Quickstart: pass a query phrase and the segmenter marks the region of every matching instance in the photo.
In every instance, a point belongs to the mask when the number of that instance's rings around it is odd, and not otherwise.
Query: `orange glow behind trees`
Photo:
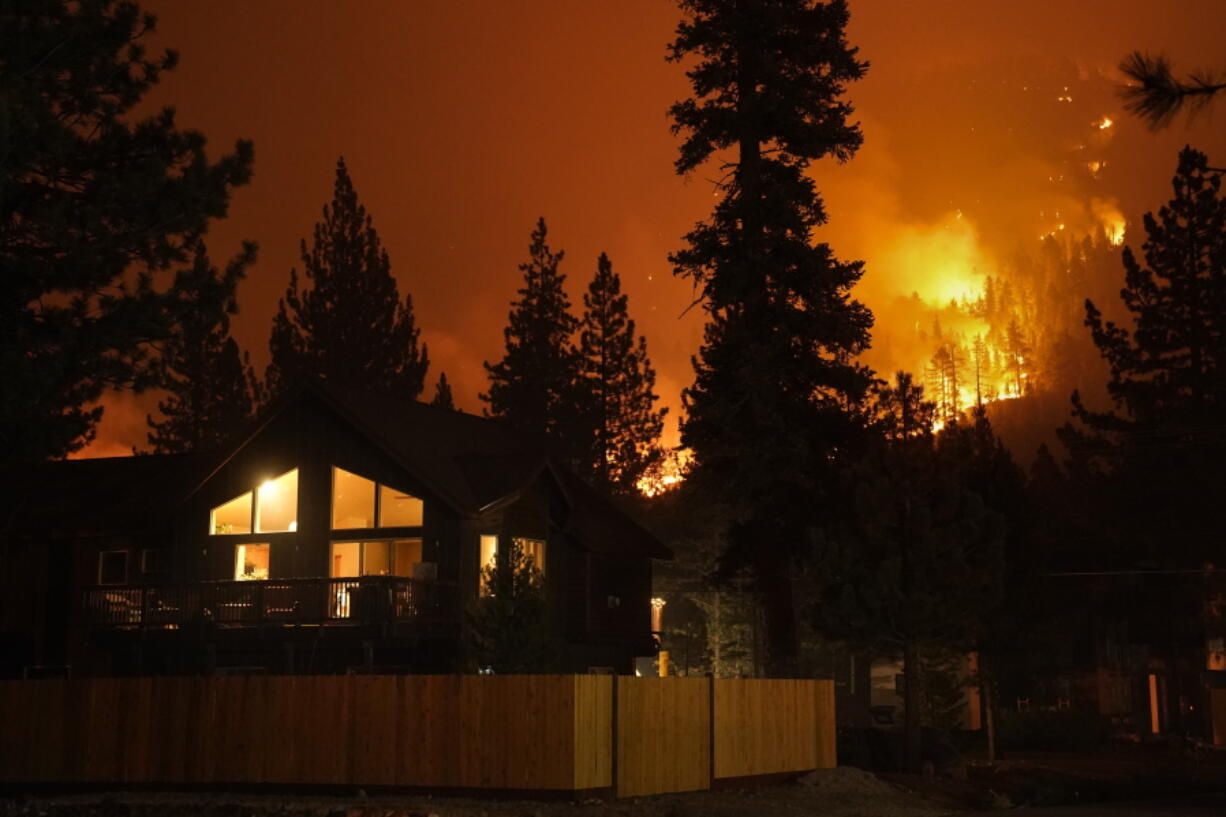
[[[681,389],[691,381],[690,357],[700,343],[702,320],[689,283],[672,278],[666,256],[713,202],[709,173],[686,181],[672,175],[676,144],[662,114],[684,91],[684,76],[662,58],[678,17],[673,3],[641,0],[602,5],[546,0],[517,4],[373,4],[360,15],[341,5],[225,0],[204,4],[149,0],[161,23],[152,49],[170,46],[182,52],[180,66],[155,89],[149,111],[173,103],[183,124],[209,133],[212,146],[250,136],[256,148],[255,174],[208,236],[214,257],[231,258],[246,237],[260,241],[261,259],[240,287],[234,333],[259,370],[267,363],[268,327],[299,247],[330,191],[329,165],[345,154],[393,259],[401,293],[410,293],[435,368],[446,371],[459,409],[478,412],[486,381],[481,362],[500,355],[506,306],[519,284],[524,225],[544,213],[573,258],[615,257],[658,373],[657,390],[670,410],[665,444],[676,445]],[[1187,0],[1180,15],[1136,0],[999,4],[952,0],[910,5],[886,0],[853,0],[848,35],[874,67],[850,96],[864,125],[865,143],[854,164],[816,168],[831,221],[819,233],[844,257],[865,259],[866,276],[854,292],[878,317],[867,362],[883,374],[907,367],[920,375],[935,349],[907,338],[949,301],[982,292],[987,274],[1011,275],[1015,253],[1065,222],[1061,237],[1092,232],[1091,199],[1112,202],[1120,213],[1109,235],[1168,197],[1169,163],[1185,143],[1226,156],[1226,132],[1208,118],[1153,134],[1124,111],[1117,95],[1120,56],[1138,47],[1179,56],[1180,65],[1216,65],[1226,6],[1214,0]],[[91,455],[126,453],[145,439],[144,418],[157,400],[113,396]],[[900,253],[916,259],[937,257],[939,270],[892,263]],[[974,233],[973,243],[948,222],[960,211]],[[932,309],[918,313],[906,302],[915,291]],[[1106,286],[1118,290],[1118,264]],[[1085,333],[1075,315],[1067,328]]]

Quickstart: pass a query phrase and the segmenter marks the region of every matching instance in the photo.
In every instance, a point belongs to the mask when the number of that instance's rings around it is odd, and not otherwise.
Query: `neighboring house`
[[[1008,665],[998,674],[999,705],[1019,713],[1068,709],[1099,714],[1113,733],[1144,740],[1160,736],[1186,737],[1226,746],[1226,663],[1222,648],[1226,643],[1226,575],[1207,566],[1205,570],[1160,570],[1128,568],[1049,574],[1040,592],[1062,615],[1043,624],[1036,616],[1037,640],[1019,639],[1014,652],[1003,656]]]
[[[543,572],[551,626],[561,654],[560,671],[631,671],[635,657],[654,653],[650,607],[652,560],[672,558],[666,547],[546,454],[543,447],[491,420],[417,403],[409,405],[312,381],[302,385],[265,412],[251,432],[223,451],[200,455],[141,456],[48,463],[6,475],[0,545],[6,568],[0,581],[0,675],[68,671],[75,675],[225,672],[461,671],[478,669],[464,651],[465,612],[481,592],[480,571],[518,538]]]

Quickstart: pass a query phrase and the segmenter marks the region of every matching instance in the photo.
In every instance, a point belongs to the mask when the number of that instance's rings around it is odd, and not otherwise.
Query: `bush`
[[[1079,750],[1097,747],[1104,744],[1109,734],[1109,725],[1103,717],[1092,711],[1067,709],[1063,710],[1014,713],[1008,712],[1001,714],[998,719],[998,739],[1002,748],[1017,750]]]

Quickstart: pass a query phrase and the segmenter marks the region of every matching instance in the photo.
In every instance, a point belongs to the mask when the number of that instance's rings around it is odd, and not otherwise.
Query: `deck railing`
[[[456,623],[459,619],[458,588],[452,583],[383,576],[371,576],[356,578],[312,578],[251,581],[225,581],[170,585],[102,585],[85,588],[82,607],[85,623],[91,627],[173,629],[193,624],[211,623],[220,626],[255,626],[269,624],[373,624],[411,622],[435,625]]]

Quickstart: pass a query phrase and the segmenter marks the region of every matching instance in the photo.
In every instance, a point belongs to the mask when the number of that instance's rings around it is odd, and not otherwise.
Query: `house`
[[[1208,565],[1199,570],[1160,569],[1122,565],[1114,569],[1078,570],[1046,574],[1036,588],[1043,605],[1027,620],[1034,636],[1016,641],[1003,655],[998,685],[1000,707],[1024,717],[1026,713],[1067,710],[1098,714],[1109,733],[1142,741],[1178,737],[1226,745],[1226,574]]]
[[[652,560],[672,558],[667,548],[547,454],[543,446],[491,420],[422,404],[406,404],[311,381],[301,385],[269,408],[243,437],[218,453],[50,462],[6,475],[0,547],[6,563],[0,595],[0,675],[61,672],[84,675],[238,672],[325,673],[352,671],[450,672],[476,669],[465,649],[465,611],[482,591],[481,572],[516,538],[543,572],[550,626],[566,672],[630,671],[635,657],[654,653],[650,606]]]

